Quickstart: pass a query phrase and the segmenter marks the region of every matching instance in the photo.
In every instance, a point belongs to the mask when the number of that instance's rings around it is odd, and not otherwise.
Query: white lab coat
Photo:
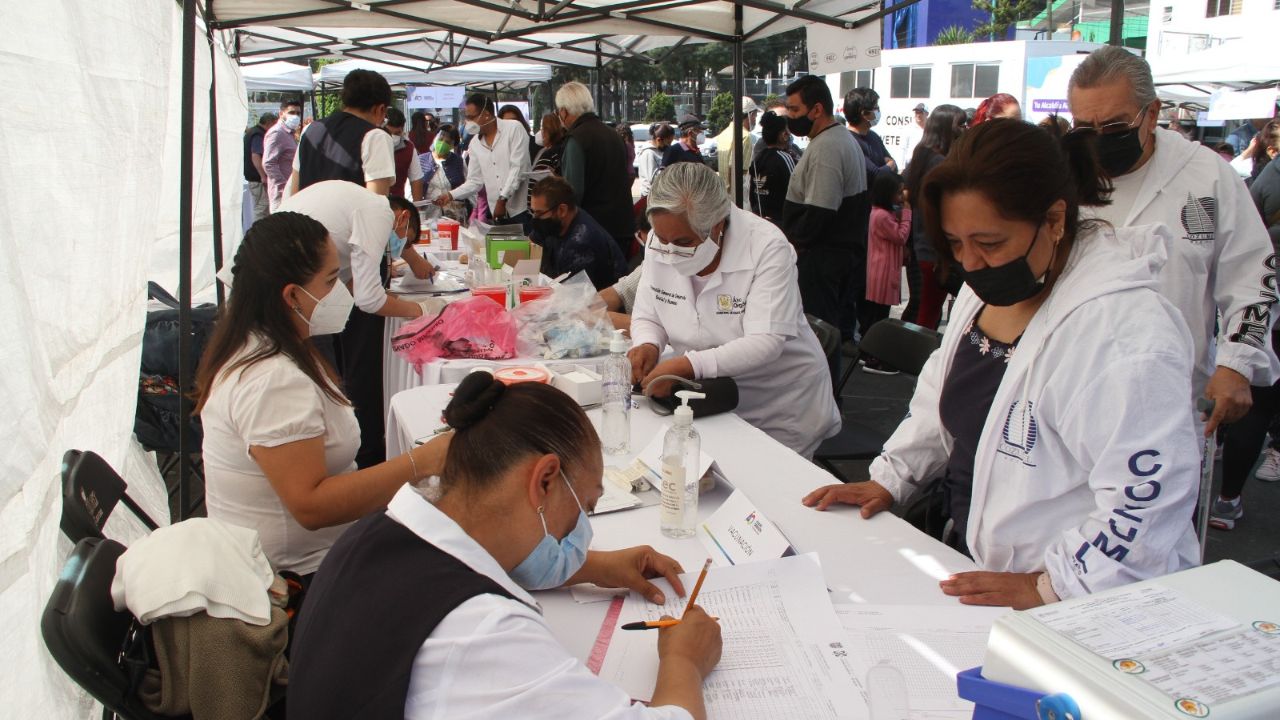
[[[1156,129],[1156,152],[1131,210],[1122,218],[1105,206],[1094,212],[1118,227],[1161,224],[1173,231],[1167,240],[1169,259],[1157,279],[1157,290],[1182,312],[1194,340],[1195,362],[1192,389],[1195,397],[1200,396],[1217,365],[1240,372],[1254,386],[1269,386],[1280,377],[1280,365],[1271,350],[1269,336],[1276,297],[1276,260],[1268,233],[1241,179],[1216,153],[1171,131]],[[1149,234],[1126,248],[1133,253],[1147,252]],[[1214,351],[1214,333],[1219,311],[1222,315],[1219,346]]]
[[[634,346],[650,343],[662,349],[669,344],[679,355],[706,352],[753,333],[783,336],[776,358],[767,358],[746,371],[732,374],[739,387],[737,415],[803,456],[810,457],[822,441],[840,431],[840,414],[835,404],[828,365],[819,342],[804,317],[798,288],[795,251],[777,226],[737,207],[731,209],[719,266],[695,301],[692,281],[650,255],[645,260],[632,318],[631,332]]]
[[[1191,337],[1177,309],[1153,290],[1164,256],[1140,235],[1169,231],[1149,226],[1118,230],[1120,243],[1145,243],[1157,250],[1137,258],[1117,246],[1106,227],[1077,240],[1067,269],[1025,331],[993,400],[976,452],[967,545],[982,570],[1026,573],[1047,571],[1057,596],[1067,599],[1197,565],[1198,547],[1192,524],[1200,467],[1190,401]],[[888,489],[898,504],[907,502],[918,488],[943,473],[954,443],[939,418],[939,397],[959,342],[983,304],[966,285],[958,297],[940,349],[931,356],[920,377],[909,413],[870,468],[870,478]]]

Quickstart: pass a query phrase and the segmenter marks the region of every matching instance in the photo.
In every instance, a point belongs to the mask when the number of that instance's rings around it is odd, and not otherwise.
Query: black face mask
[[[530,227],[542,237],[559,237],[561,230],[561,224],[559,219],[553,216],[541,218],[532,218]]]
[[[1026,253],[1021,257],[1000,266],[984,268],[971,272],[960,269],[963,279],[983,302],[989,305],[1002,307],[1011,306],[1035,296],[1043,290],[1048,279],[1048,271],[1046,271],[1044,281],[1037,279],[1030,267],[1027,258],[1038,240],[1040,227],[1037,227],[1036,235]]]
[[[1114,178],[1123,175],[1133,168],[1142,155],[1143,151],[1139,130],[1135,129],[1125,132],[1098,136],[1096,143],[1100,167],[1108,177]]]
[[[812,130],[814,123],[812,119],[808,118],[807,114],[799,117],[788,117],[787,122],[788,129],[792,135],[798,136],[807,137]]]

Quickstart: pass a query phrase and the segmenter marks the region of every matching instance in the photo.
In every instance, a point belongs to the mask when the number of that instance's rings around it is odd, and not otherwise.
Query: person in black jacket
[[[960,136],[966,116],[963,110],[953,105],[939,105],[927,119],[922,138],[915,148],[906,169],[905,178],[908,198],[918,198],[925,176],[945,159],[952,145]],[[910,317],[904,310],[903,319],[935,330],[940,323],[942,307],[948,292],[940,283],[941,268],[935,251],[924,230],[923,213],[913,215],[911,246],[921,274],[919,299],[910,298],[915,311]],[[953,272],[949,280],[958,280],[958,274]]]
[[[586,272],[597,290],[612,286],[621,277],[626,274],[626,264],[621,252],[612,238],[588,213],[577,206],[571,186],[561,178],[550,177],[538,182],[530,193],[530,210],[533,216],[531,239],[543,248],[541,272],[551,278],[567,273]]]
[[[760,120],[762,131],[762,144],[767,148],[757,156],[750,166],[750,199],[753,212],[777,224],[781,223],[786,194],[796,163],[788,151],[791,141],[785,118],[767,112]]]
[[[560,87],[555,96],[557,112],[569,135],[561,160],[561,174],[573,189],[578,205],[589,213],[613,238],[624,255],[630,248],[635,227],[631,191],[632,179],[628,166],[626,148],[617,131],[604,123],[596,114],[590,91],[582,83],[570,82]]]

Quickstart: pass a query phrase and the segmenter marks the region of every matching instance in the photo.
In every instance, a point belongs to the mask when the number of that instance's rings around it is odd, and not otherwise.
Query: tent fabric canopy
[[[1280,56],[1273,52],[1266,37],[1230,41],[1206,50],[1181,56],[1160,57],[1152,62],[1153,77],[1157,85],[1185,84],[1207,85],[1222,85],[1238,87],[1271,84],[1280,81]]]
[[[358,69],[371,70],[379,73],[392,85],[415,84],[462,85],[498,82],[512,87],[550,81],[552,71],[548,65],[493,62],[481,62],[457,68],[410,70],[402,66],[395,66],[364,60],[357,59],[326,65],[316,75],[316,81],[320,83],[340,84],[349,72]]]
[[[452,31],[464,36],[490,41],[515,37],[523,37],[570,28],[577,32],[606,35],[698,36],[714,40],[732,41],[737,37],[735,8],[742,7],[742,40],[763,37],[796,28],[808,21],[852,28],[854,10],[874,6],[852,0],[816,0],[806,3],[765,0],[579,0],[527,2],[531,9],[517,1],[507,4],[494,0],[372,0],[357,7],[342,0],[219,0],[210,3],[208,18],[213,26],[222,29],[247,26],[296,26],[303,17],[307,26],[385,28],[420,26]]]
[[[307,66],[281,61],[273,61],[242,67],[242,73],[247,91],[293,91],[310,92],[313,88],[312,74]]]

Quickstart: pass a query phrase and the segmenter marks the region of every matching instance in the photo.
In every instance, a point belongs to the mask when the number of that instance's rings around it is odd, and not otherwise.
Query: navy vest
[[[446,616],[465,601],[485,593],[513,597],[497,583],[425,541],[382,511],[364,518],[344,532],[325,557],[305,597],[293,638],[287,702],[288,720],[402,720],[414,660],[424,641]]]
[[[297,152],[299,163],[299,190],[321,181],[330,180],[345,180],[364,186],[365,180],[363,170],[361,149],[364,136],[375,127],[369,122],[344,111],[339,111],[311,124],[302,135]]]
[[[243,157],[244,177],[246,181],[253,182],[264,182],[252,161],[252,146],[254,138],[257,137],[260,142],[265,138],[266,130],[260,126],[255,126],[244,135],[243,142]]]

